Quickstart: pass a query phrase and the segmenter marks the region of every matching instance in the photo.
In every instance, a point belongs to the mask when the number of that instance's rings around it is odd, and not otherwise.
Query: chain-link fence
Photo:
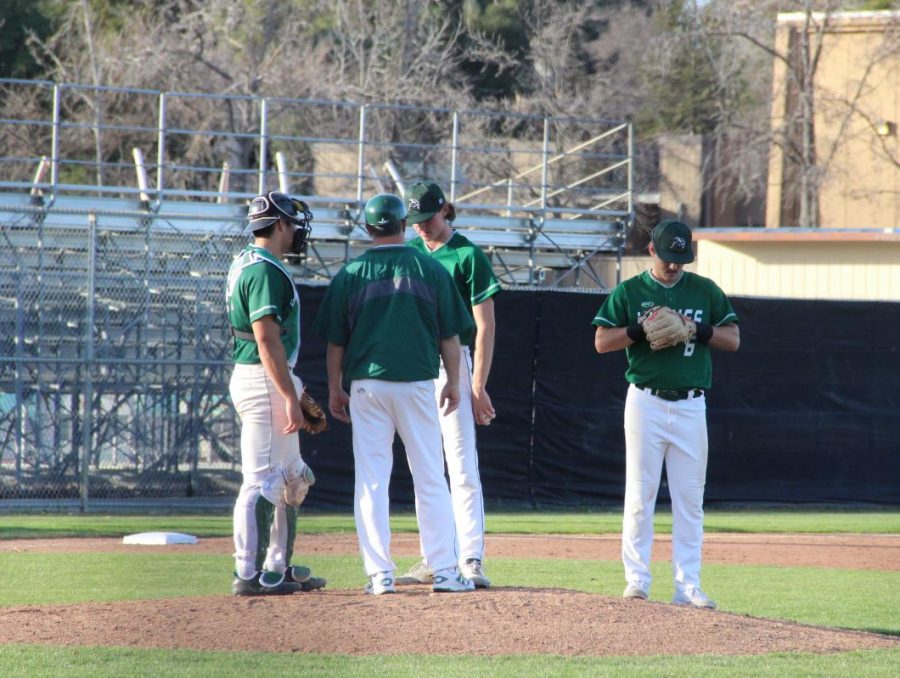
[[[607,283],[591,270],[594,255],[618,256],[632,215],[632,140],[630,124],[615,121],[389,105],[168,92],[0,79],[0,493],[0,501],[72,503],[86,510],[91,503],[161,497],[234,497],[239,480],[239,426],[226,392],[230,369],[230,339],[224,311],[224,275],[240,247],[247,200],[262,191],[281,189],[310,201],[316,216],[309,252],[293,269],[298,280],[326,280],[369,242],[360,218],[365,198],[378,191],[402,192],[405,182],[425,177],[442,183],[459,210],[456,226],[488,252],[504,284],[534,284],[542,267],[580,274],[596,287]]]
[[[4,252],[0,274],[0,498],[76,499],[83,506],[91,499],[234,494],[238,463],[239,431],[226,391],[230,367],[230,337],[224,312],[224,276],[235,252],[241,248],[243,219],[220,222],[214,235],[187,234],[174,229],[163,219],[140,218],[98,210],[70,217],[70,224],[47,226],[39,216],[26,216],[0,230]]]

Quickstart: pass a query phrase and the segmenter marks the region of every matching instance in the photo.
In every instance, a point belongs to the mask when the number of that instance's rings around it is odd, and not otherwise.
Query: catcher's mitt
[[[689,341],[695,333],[695,327],[693,322],[670,308],[664,306],[654,309],[642,322],[648,341],[652,350],[656,351]]]
[[[308,433],[315,435],[327,430],[328,426],[326,416],[324,411],[317,401],[313,398],[304,390],[299,397],[299,403],[304,415],[304,424],[302,429]]]

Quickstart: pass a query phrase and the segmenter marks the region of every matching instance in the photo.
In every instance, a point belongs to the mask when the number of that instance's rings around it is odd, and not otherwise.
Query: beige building
[[[817,223],[823,228],[892,228],[900,226],[900,144],[897,132],[900,110],[900,11],[813,14],[808,26],[806,13],[779,14],[777,21],[775,50],[789,60],[774,59],[772,127],[776,137],[789,144],[801,144],[802,106],[796,81],[803,73],[801,56],[804,45],[812,57],[821,46],[813,78],[813,139],[816,165],[821,172]],[[797,226],[800,207],[796,165],[780,144],[773,144],[770,160],[766,216],[766,227]]]
[[[695,228],[694,233],[696,261],[685,266],[686,270],[711,278],[730,296],[833,300],[870,300],[900,303],[900,229],[817,229],[781,228],[777,229]],[[651,267],[652,261],[648,255],[623,257],[619,266],[610,257],[598,257],[591,266],[607,287],[615,286],[618,274],[623,281]],[[580,286],[591,287],[591,282],[582,275]]]

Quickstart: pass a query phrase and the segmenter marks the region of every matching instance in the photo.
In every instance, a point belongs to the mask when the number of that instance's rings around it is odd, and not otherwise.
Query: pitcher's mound
[[[823,628],[653,602],[633,601],[568,590],[497,587],[466,594],[433,594],[427,586],[409,586],[392,595],[368,596],[357,590],[329,590],[266,598],[199,597],[51,606],[24,606],[4,608],[5,623],[0,626],[0,643],[30,643],[306,653],[494,655],[502,654],[621,655],[757,654],[779,652],[829,653],[859,649],[900,647],[900,637]]]

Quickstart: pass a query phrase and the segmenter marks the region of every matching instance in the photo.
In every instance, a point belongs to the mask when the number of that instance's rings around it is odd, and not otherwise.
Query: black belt
[[[667,401],[673,402],[696,397],[700,397],[704,394],[704,390],[699,388],[694,388],[685,390],[667,389],[658,389],[635,384],[636,387],[652,395]]]

